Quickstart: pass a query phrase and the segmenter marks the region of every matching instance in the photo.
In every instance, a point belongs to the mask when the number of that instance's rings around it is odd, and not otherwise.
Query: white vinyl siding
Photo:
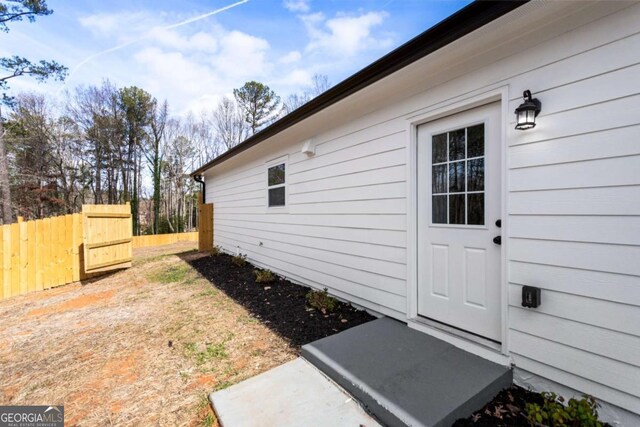
[[[207,172],[207,200],[215,203],[215,242],[231,252],[239,248],[250,260],[307,285],[323,288],[344,299],[402,320],[406,319],[407,258],[407,122],[418,115],[507,84],[510,97],[506,127],[507,183],[508,235],[502,235],[508,252],[508,349],[516,366],[640,414],[640,117],[640,5],[632,3],[576,3],[532,2],[515,11],[513,19],[499,20],[337,104]],[[287,155],[287,213],[265,212],[264,163],[274,157]],[[535,130],[516,131],[514,110],[526,88],[543,102]],[[526,310],[519,305],[522,284],[542,287],[542,306]],[[313,136],[317,153],[310,158],[300,152],[301,142]],[[534,33],[532,38],[520,37],[524,25]]]

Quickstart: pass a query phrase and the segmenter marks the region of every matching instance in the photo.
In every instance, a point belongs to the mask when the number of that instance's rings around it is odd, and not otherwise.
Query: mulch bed
[[[359,310],[346,303],[338,303],[336,309],[331,312],[324,314],[307,306],[306,295],[310,289],[306,287],[294,284],[278,276],[272,283],[256,283],[254,273],[255,267],[248,263],[242,268],[231,263],[231,256],[224,254],[215,256],[207,256],[187,261],[216,287],[247,309],[252,316],[289,341],[292,346],[299,347],[303,345],[367,322],[376,318],[363,310]]]
[[[456,420],[452,427],[529,427],[532,425],[528,421],[526,415],[526,403],[532,403],[543,404],[543,399],[541,394],[529,391],[523,388],[513,385],[512,387],[503,390],[490,402],[481,409],[473,413],[469,418]],[[603,427],[612,427],[610,424],[602,422]]]
[[[532,392],[517,386],[513,386],[503,390],[490,402],[481,409],[473,413],[469,418],[457,420],[452,427],[531,427],[526,417],[525,403],[535,403],[542,404],[543,400],[540,394]]]

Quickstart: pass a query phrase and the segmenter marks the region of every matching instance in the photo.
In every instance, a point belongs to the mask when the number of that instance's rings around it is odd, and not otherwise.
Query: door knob
[[[493,238],[493,243],[498,244],[496,245],[501,245],[501,237],[500,235]]]
[[[496,220],[495,225],[499,228],[501,228],[501,219],[497,219],[499,220]]]

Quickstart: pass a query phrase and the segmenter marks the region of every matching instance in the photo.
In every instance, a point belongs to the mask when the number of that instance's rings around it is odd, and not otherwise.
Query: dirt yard
[[[71,426],[116,425],[216,425],[216,420],[208,405],[207,394],[279,365],[296,357],[297,349],[200,276],[187,262],[201,256],[193,250],[193,243],[183,243],[161,248],[142,249],[136,252],[133,268],[82,284],[73,284],[0,302],[0,405],[64,404],[66,424]]]

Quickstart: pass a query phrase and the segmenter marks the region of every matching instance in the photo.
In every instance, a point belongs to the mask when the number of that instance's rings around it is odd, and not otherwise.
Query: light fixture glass
[[[541,111],[541,104],[539,100],[535,98],[532,98],[530,90],[525,90],[523,93],[524,102],[516,108],[515,113],[517,117],[515,128],[521,130],[531,129],[536,126],[535,119]]]

